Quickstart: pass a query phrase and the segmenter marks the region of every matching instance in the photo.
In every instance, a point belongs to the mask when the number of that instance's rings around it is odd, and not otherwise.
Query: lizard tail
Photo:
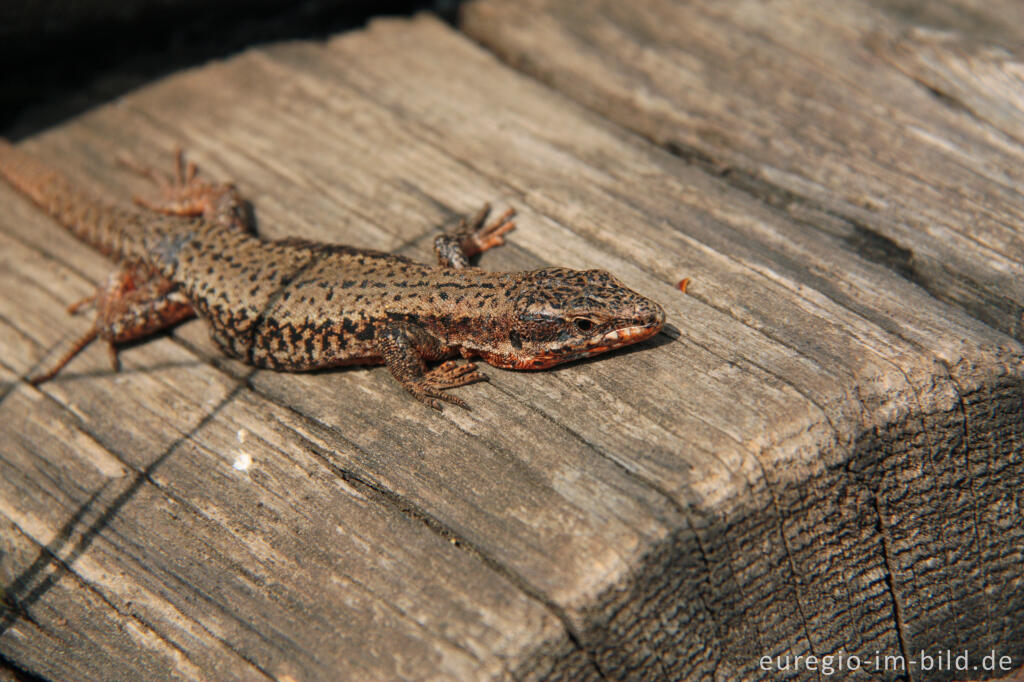
[[[0,176],[16,189],[25,195],[78,237],[100,252],[118,259],[134,259],[132,234],[138,234],[139,214],[107,203],[78,189],[63,175],[27,153],[10,144],[7,140],[0,138]]]

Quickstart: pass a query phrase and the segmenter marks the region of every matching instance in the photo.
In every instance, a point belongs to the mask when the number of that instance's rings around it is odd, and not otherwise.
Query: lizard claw
[[[486,205],[473,219],[472,224],[475,229],[468,237],[464,248],[467,252],[478,253],[505,244],[504,235],[515,228],[515,223],[512,219],[515,215],[515,208],[509,208],[500,216],[488,225],[483,224],[490,206]]]

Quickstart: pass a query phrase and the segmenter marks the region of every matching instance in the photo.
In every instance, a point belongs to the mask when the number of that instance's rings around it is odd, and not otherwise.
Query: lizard
[[[232,183],[211,183],[177,150],[174,175],[155,171],[122,157],[123,164],[149,178],[160,192],[157,200],[134,197],[134,205],[118,205],[79,189],[63,174],[0,137],[0,176],[63,226],[121,266],[93,295],[69,307],[71,314],[90,304],[97,308],[94,324],[50,369],[28,380],[37,384],[53,378],[74,356],[98,338],[108,342],[116,372],[118,346],[151,336],[196,315],[208,322],[213,340],[225,354],[260,368],[296,372],[358,364],[384,366],[413,397],[440,411],[442,401],[467,408],[466,402],[447,390],[488,379],[471,360],[477,358],[499,368],[537,370],[633,344],[658,333],[666,315],[661,305],[631,290],[607,271],[547,267],[531,271],[489,272],[470,265],[470,258],[504,243],[504,236],[515,227],[513,208],[488,223],[489,205],[434,240],[437,265],[428,265],[400,255],[302,239],[268,240],[255,234],[250,206]]]

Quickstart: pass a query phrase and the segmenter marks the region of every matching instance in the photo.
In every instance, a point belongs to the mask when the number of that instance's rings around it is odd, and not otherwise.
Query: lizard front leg
[[[69,313],[74,314],[87,305],[95,305],[96,318],[92,327],[72,345],[70,349],[48,370],[32,378],[31,383],[37,385],[52,378],[76,356],[98,338],[108,342],[114,370],[118,370],[117,345],[143,339],[193,316],[194,312],[191,304],[174,283],[141,266],[130,265],[111,275],[106,282],[98,287],[95,294],[69,307]]]
[[[435,338],[416,326],[399,322],[390,322],[378,336],[378,347],[386,365],[396,380],[417,399],[435,409],[441,410],[441,400],[469,409],[468,405],[460,398],[447,394],[443,390],[482,381],[487,381],[487,377],[478,371],[474,362],[460,365],[453,361],[447,361],[432,369],[427,368],[424,358],[434,359],[449,356],[451,351]]]
[[[470,258],[491,248],[504,244],[504,235],[516,227],[513,218],[515,214],[514,209],[509,209],[498,218],[488,225],[484,224],[490,211],[490,205],[486,204],[468,221],[463,218],[455,229],[438,236],[435,240],[435,251],[440,265],[459,269],[468,267]]]

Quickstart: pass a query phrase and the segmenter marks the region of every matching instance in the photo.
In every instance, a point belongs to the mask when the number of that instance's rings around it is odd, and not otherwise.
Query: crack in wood
[[[330,454],[303,434],[292,430],[291,435],[303,443],[307,451],[314,455],[330,470],[341,479],[364,494],[422,524],[432,532],[450,542],[456,547],[474,557],[490,570],[507,580],[526,596],[542,605],[561,622],[568,638],[576,649],[586,654],[601,679],[607,679],[589,648],[582,644],[580,637],[564,609],[534,587],[529,582],[510,567],[506,566],[419,506],[399,493],[367,479],[334,463]],[[358,446],[344,438],[336,429],[302,413],[293,406],[278,402],[250,384],[249,389],[266,400],[288,411],[309,424],[331,433],[333,437],[344,442],[354,450],[361,450]]]
[[[137,470],[130,484],[109,503],[79,536],[68,550],[68,545],[93,505],[111,485],[110,478],[91,495],[61,527],[53,541],[40,549],[36,560],[19,574],[3,591],[17,606],[19,612],[26,614],[56,583],[65,574],[76,575],[71,567],[87,550],[113,519],[146,483],[159,487],[151,478],[153,472],[184,443],[214,420],[221,411],[231,403],[244,387],[240,384],[236,386],[191,429],[177,438],[156,458],[142,470]],[[244,654],[222,641],[232,651],[269,679],[273,676]],[[189,655],[175,643],[160,635],[159,631],[140,620],[152,632],[187,659]],[[136,618],[120,612],[100,591],[86,581],[81,580],[87,587],[114,610],[123,616]],[[19,614],[10,614],[0,621],[0,635],[9,629]],[[52,565],[55,569],[29,590],[35,578]]]
[[[942,364],[945,368],[948,377],[956,391],[957,405],[961,415],[963,442],[963,453],[965,470],[971,472],[971,432],[963,388],[953,374],[952,369],[946,361],[942,360]],[[972,500],[974,531],[974,540],[980,554],[981,525],[979,515],[979,496],[975,486],[975,479],[968,474],[967,480]],[[992,619],[991,615],[993,611],[988,588],[992,583],[990,573],[985,562],[982,559],[979,563],[986,577],[984,588],[982,592],[986,613],[985,619],[986,631],[991,640],[992,634],[991,625]]]
[[[882,515],[877,491],[872,491],[872,501],[874,506],[877,531],[881,541],[882,556],[885,567],[885,582],[893,610],[893,615],[895,623],[895,631],[897,636],[901,654],[904,661],[912,661],[903,615],[903,605],[897,593],[894,582],[894,574],[898,569],[891,560],[892,554],[891,541],[886,530]]]

